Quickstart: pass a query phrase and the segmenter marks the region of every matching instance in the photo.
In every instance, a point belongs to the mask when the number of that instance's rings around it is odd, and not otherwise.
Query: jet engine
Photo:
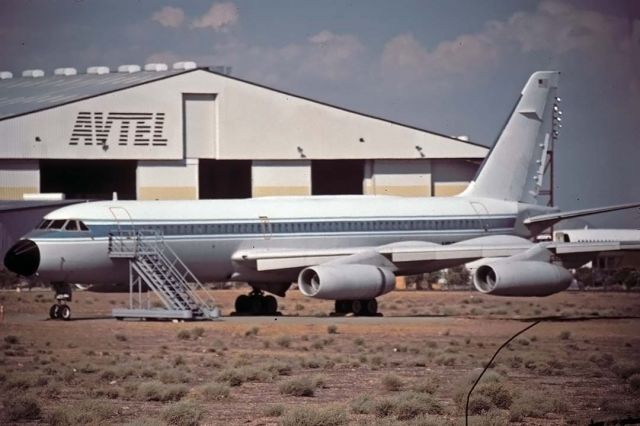
[[[500,261],[495,263],[483,265],[477,268],[473,276],[473,282],[476,289],[480,292],[493,295],[504,296],[545,296],[562,291],[569,287],[573,279],[572,275],[566,269],[556,265],[539,261]]]
[[[299,273],[298,284],[300,290],[304,295],[321,299],[340,300],[359,300],[372,299],[392,291],[395,284],[395,275],[387,269],[370,265],[343,264],[339,265],[323,265],[306,268]]]

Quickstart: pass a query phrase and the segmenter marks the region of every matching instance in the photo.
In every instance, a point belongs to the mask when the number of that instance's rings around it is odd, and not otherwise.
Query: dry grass
[[[117,322],[112,320],[42,321],[47,313],[39,293],[3,293],[6,317],[0,342],[0,393],[7,402],[7,395],[29,395],[41,409],[37,419],[11,420],[10,404],[0,406],[0,424],[21,422],[63,424],[125,424],[146,425],[173,422],[244,424],[325,424],[333,421],[360,424],[460,424],[462,413],[457,394],[466,395],[470,384],[498,346],[526,324],[508,319],[493,322],[492,317],[530,317],[538,310],[544,314],[564,313],[619,312],[625,315],[640,314],[640,294],[563,294],[542,300],[502,299],[467,293],[397,292],[381,298],[381,305],[394,306],[394,310],[383,309],[386,319],[318,318],[318,313],[333,308],[330,302],[305,299],[293,291],[284,299],[285,313],[295,313],[300,318],[236,318],[214,323],[178,324],[155,322]],[[541,324],[504,349],[474,392],[472,424],[503,424],[511,418],[522,423],[557,424],[614,418],[620,414],[639,415],[640,400],[640,375],[636,355],[640,343],[637,320],[603,320]],[[73,316],[94,316],[126,301],[126,295],[100,295],[78,292]],[[239,292],[214,292],[225,313]],[[448,314],[454,311],[466,317],[396,318],[392,316]],[[296,304],[306,307],[296,311]]]

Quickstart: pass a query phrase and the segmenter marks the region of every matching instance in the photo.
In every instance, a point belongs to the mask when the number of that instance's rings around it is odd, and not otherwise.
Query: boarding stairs
[[[129,259],[129,307],[113,309],[112,316],[119,318],[198,320],[218,319],[220,314],[213,298],[203,285],[165,241],[162,233],[155,230],[120,230],[109,233],[108,255],[114,259]],[[143,286],[153,291],[165,308],[152,307],[148,291],[143,297]]]

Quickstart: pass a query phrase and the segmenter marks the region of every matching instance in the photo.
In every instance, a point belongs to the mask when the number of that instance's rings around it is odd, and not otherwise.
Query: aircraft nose
[[[27,276],[33,275],[38,269],[40,262],[40,252],[35,242],[25,239],[26,240],[21,240],[14,244],[5,255],[4,262],[5,267],[11,271],[20,275]]]

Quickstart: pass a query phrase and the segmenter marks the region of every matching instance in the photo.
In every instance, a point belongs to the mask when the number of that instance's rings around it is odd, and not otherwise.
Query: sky
[[[396,0],[332,0],[142,1],[2,0],[0,4],[0,69],[18,73],[27,68],[41,68],[50,74],[56,67],[73,66],[81,70],[93,65],[117,65],[194,60],[200,65],[231,65],[233,75],[303,96],[445,134],[469,136],[472,141],[492,146],[529,75],[536,70],[553,69],[562,71],[559,93],[562,99],[563,127],[556,148],[555,204],[566,210],[640,201],[640,1],[628,0]],[[596,227],[640,227],[640,211],[636,210],[589,217],[588,221]]]

